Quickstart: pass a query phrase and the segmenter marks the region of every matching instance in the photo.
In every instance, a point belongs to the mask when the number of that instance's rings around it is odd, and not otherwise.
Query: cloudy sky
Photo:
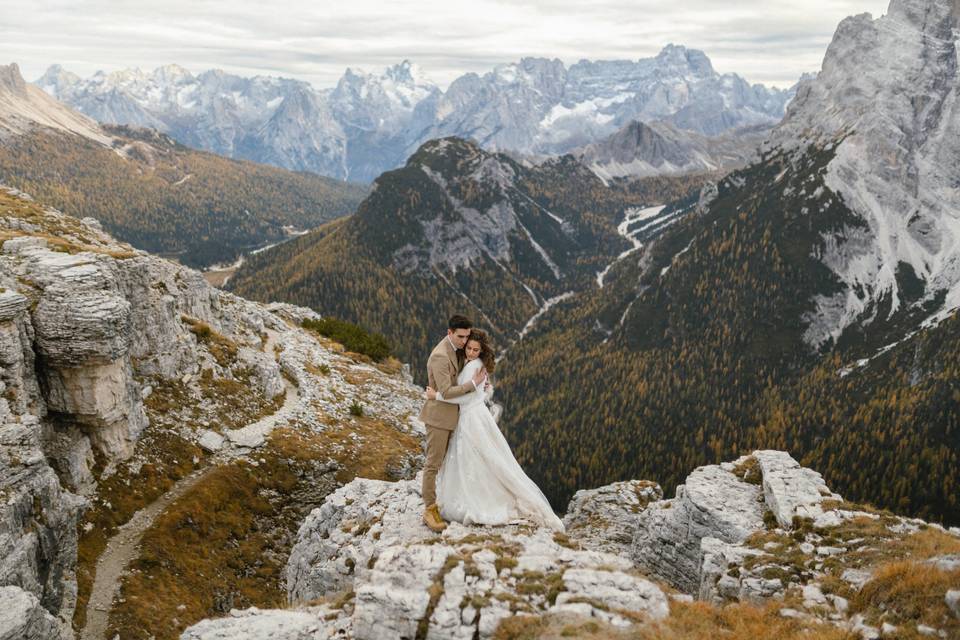
[[[81,75],[137,66],[147,70],[173,61],[195,72],[215,67],[244,75],[266,74],[300,78],[321,87],[334,85],[348,65],[374,71],[407,58],[419,65],[429,77],[443,87],[464,71],[486,72],[494,66],[528,56],[556,57],[569,64],[581,59],[634,59],[652,56],[670,42],[704,50],[719,72],[737,72],[750,81],[787,87],[806,71],[816,71],[838,22],[847,15],[869,12],[877,16],[886,12],[888,0],[598,0],[446,0],[434,2],[407,0],[309,0],[273,3],[243,0],[0,0],[0,64],[18,62],[27,80],[34,80],[55,62]]]

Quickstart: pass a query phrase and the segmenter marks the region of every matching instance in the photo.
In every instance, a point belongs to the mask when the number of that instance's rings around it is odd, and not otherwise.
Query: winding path
[[[151,526],[158,515],[193,486],[216,466],[211,464],[179,480],[173,487],[154,502],[140,510],[126,523],[118,528],[117,532],[109,541],[96,566],[95,579],[87,606],[86,624],[80,635],[80,640],[104,640],[107,629],[110,609],[119,588],[121,578],[130,562],[138,556],[140,539],[147,528]]]
[[[216,458],[208,465],[191,473],[178,481],[165,493],[153,502],[135,513],[128,522],[121,526],[107,544],[96,565],[95,577],[86,611],[86,623],[79,636],[80,640],[105,640],[112,604],[119,590],[121,580],[128,566],[139,554],[142,535],[153,523],[159,514],[201,480],[217,466]],[[260,443],[280,419],[290,413],[296,405],[299,397],[297,388],[284,377],[286,396],[283,406],[276,412],[238,430],[260,436]],[[268,337],[263,350],[272,354],[277,333],[268,329]],[[230,452],[231,457],[237,453]]]

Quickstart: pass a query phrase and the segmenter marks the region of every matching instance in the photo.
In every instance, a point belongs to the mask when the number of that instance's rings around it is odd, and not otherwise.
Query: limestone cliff
[[[344,353],[342,347],[300,328],[300,321],[317,314],[291,305],[260,305],[211,287],[198,272],[123,244],[103,232],[96,220],[72,218],[12,189],[1,188],[0,197],[0,495],[0,638],[73,638],[71,624],[86,637],[103,637],[128,558],[119,563],[113,584],[92,583],[94,567],[109,538],[129,521],[142,522],[139,536],[157,514],[148,509],[173,481],[196,472],[243,463],[253,469],[263,458],[273,430],[283,431],[288,440],[325,442],[307,457],[289,446],[296,463],[282,458],[279,464],[305,477],[304,486],[315,477],[325,479],[297,494],[305,504],[316,504],[331,488],[332,472],[354,462],[370,436],[359,432],[364,424],[370,433],[394,433],[398,443],[364,467],[392,478],[409,477],[417,463],[416,433],[423,427],[411,419],[421,398],[400,363],[376,363]],[[281,549],[285,538],[281,518],[260,503],[258,527],[272,526]],[[85,565],[78,565],[78,549],[86,544]],[[191,622],[218,610],[202,607]],[[96,566],[97,581],[109,574],[102,564]],[[336,429],[338,434],[324,440],[316,434]],[[129,551],[136,557],[136,537]],[[165,449],[174,440],[179,448]]]

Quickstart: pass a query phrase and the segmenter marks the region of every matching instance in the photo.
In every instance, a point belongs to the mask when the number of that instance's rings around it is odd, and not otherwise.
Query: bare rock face
[[[43,405],[34,370],[33,331],[28,312],[29,300],[21,294],[14,291],[5,291],[0,294],[0,382],[3,386],[0,401],[0,420],[6,421],[12,416],[38,410]]]
[[[18,587],[0,587],[0,640],[66,640],[73,635],[62,628],[56,619],[41,606],[36,596]]]
[[[685,484],[677,487],[675,498],[650,504],[639,516],[632,551],[633,558],[639,566],[665,579],[680,590],[689,593],[696,591],[699,583],[700,543],[704,537],[712,537],[728,542],[740,542],[752,532],[763,527],[763,493],[760,486],[743,480],[733,473],[733,464],[726,469],[716,464],[698,468],[687,477]]]
[[[65,254],[40,246],[28,246],[19,250],[21,277],[39,285],[38,301],[31,315],[39,361],[39,379],[48,411],[62,419],[67,428],[74,426],[88,436],[93,446],[110,459],[128,457],[139,434],[147,423],[129,359],[131,304],[118,291],[116,280],[116,260],[94,254]]]
[[[632,563],[623,557],[580,548],[565,537],[523,522],[499,527],[464,526],[453,522],[440,536],[431,533],[420,521],[422,509],[418,480],[391,482],[357,479],[330,495],[324,505],[312,512],[301,528],[287,567],[287,585],[291,601],[304,601],[351,589],[356,594],[353,603],[338,619],[349,618],[353,638],[415,637],[425,627],[430,638],[490,638],[501,620],[519,611],[532,613],[573,612],[626,626],[625,612],[657,619],[668,615],[667,597],[658,586],[632,572]]]
[[[960,154],[960,111],[957,107],[957,91],[960,84],[956,33],[960,20],[955,0],[892,0],[885,15],[873,19],[868,13],[848,17],[839,24],[816,78],[802,83],[784,118],[766,144],[768,149],[791,151],[813,143],[834,150],[823,181],[862,220],[859,226],[848,225],[830,242],[820,258],[843,285],[828,295],[818,295],[804,339],[813,346],[838,337],[851,324],[871,317],[868,310],[880,299],[892,300],[889,315],[908,307],[914,294],[896,276],[909,267],[922,285],[922,297],[916,304],[929,303],[941,318],[960,302],[960,254],[956,241],[956,212],[960,207],[960,190],[956,189]]]
[[[656,483],[640,480],[630,480],[615,483],[594,489],[587,489],[576,492],[570,502],[563,520],[567,533],[589,548],[616,554],[628,552],[635,534],[639,514],[649,503],[663,499],[662,489]]]
[[[686,593],[697,593],[704,579],[705,561],[710,572],[726,553],[738,554],[723,547],[723,543],[736,544],[743,542],[750,534],[764,530],[771,517],[782,527],[791,527],[795,517],[814,518],[825,515],[820,504],[826,499],[839,500],[840,496],[830,491],[819,473],[803,467],[786,452],[761,449],[730,463],[700,467],[689,475],[684,485],[678,486],[675,498],[650,504],[639,516],[632,551],[638,565],[665,579]],[[750,583],[736,587],[765,594],[773,586]],[[701,544],[705,539],[713,539],[706,552]]]
[[[39,422],[34,416],[23,416],[22,421],[0,425],[0,585],[13,585],[30,594],[46,611],[68,622],[72,617],[76,594],[75,566],[77,547],[77,525],[80,512],[86,500],[62,490],[57,476],[47,463],[41,448]]]
[[[791,526],[794,516],[814,517],[822,513],[819,505],[825,498],[840,499],[840,496],[831,492],[818,472],[803,467],[785,451],[754,451],[753,456],[757,462],[763,479],[764,502],[782,528]]]

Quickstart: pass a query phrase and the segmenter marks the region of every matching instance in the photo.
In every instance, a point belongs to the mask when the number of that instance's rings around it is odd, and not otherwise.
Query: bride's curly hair
[[[468,341],[475,341],[479,343],[481,347],[481,351],[479,357],[489,375],[493,374],[495,367],[495,363],[496,353],[492,347],[490,337],[484,330],[473,328],[468,338]]]

